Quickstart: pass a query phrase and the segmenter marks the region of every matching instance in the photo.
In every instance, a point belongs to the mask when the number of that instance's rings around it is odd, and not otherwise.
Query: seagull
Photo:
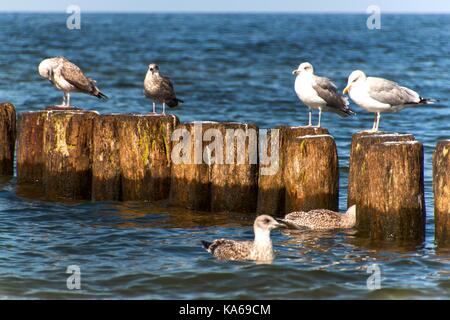
[[[261,215],[256,218],[253,226],[255,235],[254,241],[239,241],[224,239],[218,239],[211,242],[202,241],[203,247],[217,258],[223,260],[243,260],[266,261],[271,261],[274,259],[274,255],[271,238],[270,237],[270,231],[283,225],[270,216],[266,215]]]
[[[66,108],[70,107],[70,92],[80,92],[94,96],[100,99],[106,100],[109,98],[101,92],[96,85],[96,81],[90,78],[86,77],[79,67],[74,64],[64,57],[61,56],[57,57],[45,59],[39,64],[38,69],[40,76],[47,79],[59,90],[64,92],[63,104],[58,107]]]
[[[337,92],[337,87],[327,78],[314,75],[314,70],[312,65],[308,62],[304,62],[299,65],[298,69],[294,70],[291,74],[296,75],[295,86],[295,91],[298,97],[309,109],[309,122],[308,126],[312,126],[311,118],[312,116],[311,109],[319,109],[319,115],[318,128],[321,124],[321,115],[322,111],[333,112],[343,117],[350,116],[356,114],[348,106],[348,100]]]
[[[317,209],[306,212],[293,212],[288,214],[282,219],[276,219],[279,221],[289,227],[297,228],[306,227],[315,230],[323,230],[338,229],[353,228],[356,223],[356,205],[354,205],[349,208],[345,214],[338,213],[330,210],[322,209]]]
[[[349,93],[350,98],[358,105],[367,111],[375,113],[375,117],[373,127],[369,132],[375,132],[379,130],[380,112],[397,112],[406,107],[420,105],[433,104],[436,100],[423,98],[416,92],[408,88],[403,87],[392,81],[386,79],[374,77],[367,77],[364,72],[360,70],[356,70],[351,73],[348,79],[348,83],[343,93]]]
[[[159,68],[157,64],[153,63],[149,65],[147,73],[144,82],[144,93],[146,97],[153,100],[153,113],[156,113],[156,108],[155,101],[163,104],[163,109],[162,114],[165,115],[165,104],[172,108],[177,106],[184,102],[181,100],[176,98],[176,97],[173,85],[169,78],[162,76],[159,72]]]

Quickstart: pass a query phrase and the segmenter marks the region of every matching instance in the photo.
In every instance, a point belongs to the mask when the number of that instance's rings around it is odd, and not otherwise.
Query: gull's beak
[[[292,72],[293,75],[297,75],[299,73],[298,69],[294,70]]]
[[[284,223],[283,219],[275,218],[276,222],[277,220],[277,225],[276,223],[275,228],[285,228],[288,226]]]
[[[344,88],[343,93],[343,94],[347,94],[349,91],[351,87],[351,84],[349,84]]]

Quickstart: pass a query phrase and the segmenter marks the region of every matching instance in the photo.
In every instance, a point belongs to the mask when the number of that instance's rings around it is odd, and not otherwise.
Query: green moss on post
[[[417,141],[390,141],[375,144],[369,147],[362,163],[365,170],[362,184],[358,186],[357,209],[357,226],[360,235],[365,236],[372,240],[380,240],[411,241],[419,243],[425,239],[425,213],[423,167],[423,145]]]
[[[286,190],[285,199],[285,212],[300,211],[308,211],[314,209],[327,209],[337,211],[339,198],[339,170],[337,148],[334,140],[332,136],[327,134],[321,135],[310,135],[300,136],[288,140],[286,147],[286,155],[284,171],[284,177]]]
[[[179,120],[175,116],[147,115],[103,115],[96,118],[94,124],[93,167],[93,177],[92,196],[94,200],[117,200],[156,201],[168,198],[170,189],[171,151],[170,137]]]
[[[43,153],[45,166],[44,167],[43,184],[45,195],[50,199],[77,199],[91,200],[92,165],[92,149],[93,129],[94,119],[99,116],[96,112],[88,111],[50,111],[44,125],[44,134]]]
[[[272,141],[271,140],[275,135],[275,131],[269,131],[267,143],[267,154],[270,158],[273,154],[273,159],[278,159],[278,163],[275,162],[270,165],[278,168],[274,174],[263,174],[269,167],[269,165],[265,165],[260,162],[259,171],[258,192],[257,213],[262,214],[276,215],[280,216],[286,214],[285,205],[285,191],[286,193],[284,174],[285,160],[287,156],[286,152],[287,140],[300,136],[311,135],[329,134],[328,130],[324,128],[308,127],[299,127],[279,126],[273,130],[278,130],[278,148],[271,150]],[[274,152],[278,152],[278,157],[272,153]]]

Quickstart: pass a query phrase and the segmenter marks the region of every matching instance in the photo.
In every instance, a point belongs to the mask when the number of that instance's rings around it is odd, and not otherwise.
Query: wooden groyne
[[[446,246],[450,245],[450,153],[450,140],[438,141],[433,157],[433,188],[435,203],[434,201],[435,217],[435,238],[438,245],[442,246]]]
[[[181,123],[177,117],[169,115],[107,114],[103,115],[87,110],[50,110],[19,113],[16,153],[18,184],[33,184],[39,186],[49,200],[65,199],[103,201],[166,201],[171,206],[211,212],[226,211],[281,215],[294,211],[317,209],[337,210],[339,195],[339,168],[336,142],[325,128],[282,126],[267,130],[252,124],[228,122],[203,122]],[[347,206],[357,204],[357,225],[358,235],[376,240],[420,241],[424,240],[425,212],[423,165],[423,146],[410,134],[360,132],[353,135],[350,158]],[[438,142],[433,158],[433,188],[435,197],[436,240],[441,244],[448,244],[450,236],[450,140]],[[11,175],[13,170],[14,147],[16,134],[15,111],[11,103],[0,104],[1,173]]]
[[[393,133],[372,133],[362,132],[354,135],[352,141],[349,177],[348,205],[357,204],[357,228],[360,234],[374,240],[423,241],[425,228],[425,212],[423,166],[423,147],[421,143],[415,140],[412,135],[404,135]]]
[[[0,104],[0,175],[12,175],[14,166],[14,154],[16,138],[16,112],[14,106],[10,103],[6,102]]]

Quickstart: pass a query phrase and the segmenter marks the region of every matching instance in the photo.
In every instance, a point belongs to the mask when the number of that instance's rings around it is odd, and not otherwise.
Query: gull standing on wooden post
[[[351,73],[348,79],[348,83],[343,92],[344,94],[349,93],[350,98],[358,105],[367,111],[375,113],[375,117],[373,127],[370,131],[374,132],[379,130],[380,112],[397,112],[406,107],[429,104],[433,104],[436,100],[423,98],[416,92],[408,88],[403,87],[392,81],[386,79],[374,77],[367,77],[364,72],[360,70],[356,70]]]
[[[314,70],[312,64],[305,62],[299,65],[298,69],[294,70],[291,74],[296,75],[295,86],[295,91],[298,97],[309,109],[309,121],[308,126],[312,126],[312,118],[311,109],[319,109],[319,115],[318,128],[321,124],[321,115],[322,111],[327,112],[333,112],[343,117],[345,117],[356,114],[348,106],[348,100],[337,92],[337,87],[327,78],[314,75]]]
[[[240,241],[224,239],[218,239],[211,242],[202,241],[203,246],[209,253],[213,254],[216,258],[224,260],[244,260],[267,261],[271,261],[274,259],[274,255],[270,233],[271,230],[285,225],[278,222],[272,217],[267,215],[261,215],[256,218],[254,224],[254,230],[255,236],[254,241]]]
[[[91,95],[103,100],[107,100],[109,98],[101,92],[96,85],[96,81],[90,78],[86,77],[79,67],[74,64],[64,57],[60,56],[59,57],[49,58],[42,61],[39,65],[38,70],[41,77],[48,79],[57,89],[64,92],[63,103],[57,107],[70,108],[70,92],[79,92]]]
[[[172,83],[168,77],[165,77],[160,74],[158,65],[153,63],[149,65],[147,73],[144,82],[144,92],[145,96],[153,101],[153,113],[156,113],[156,108],[155,101],[163,104],[163,109],[162,114],[165,115],[165,106],[166,104],[171,108],[175,107],[184,102],[176,98],[175,91]]]

